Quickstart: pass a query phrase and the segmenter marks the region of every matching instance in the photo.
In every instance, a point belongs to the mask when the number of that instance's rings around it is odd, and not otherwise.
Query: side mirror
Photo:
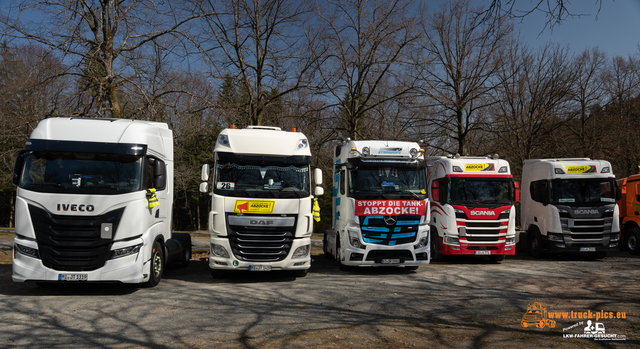
[[[201,182],[199,186],[199,191],[202,193],[207,193],[209,190],[209,186],[208,182]]]
[[[211,167],[207,164],[205,164],[202,166],[201,175],[201,180],[205,182],[209,180],[210,168]]]
[[[520,200],[520,187],[518,182],[516,181],[514,181],[514,192],[515,196],[514,200],[515,202],[519,202]]]
[[[439,181],[433,181],[431,185],[431,199],[435,201],[439,201]]]
[[[26,152],[26,150],[22,149],[16,157],[14,164],[14,168],[12,177],[12,181],[13,185],[17,186],[20,184],[20,180],[22,176],[22,173],[24,165],[25,158],[24,155]]]
[[[160,160],[156,159],[153,165],[154,167],[154,176],[153,183],[155,189],[156,187],[156,190],[162,190],[166,188],[166,167],[164,162]]]
[[[619,187],[615,189],[615,195],[616,197],[615,196],[616,201],[620,201],[622,198],[622,188],[619,188]]]
[[[321,169],[317,168],[314,171],[314,182],[316,186],[318,186],[322,185],[322,173]]]
[[[314,188],[314,196],[321,196],[324,194],[324,190],[323,187],[318,186]]]

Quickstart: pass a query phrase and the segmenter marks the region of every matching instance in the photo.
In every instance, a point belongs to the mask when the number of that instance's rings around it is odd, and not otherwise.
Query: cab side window
[[[530,193],[532,200],[537,202],[544,203],[548,196],[548,182],[545,180],[541,180],[537,181],[531,182],[530,187]]]

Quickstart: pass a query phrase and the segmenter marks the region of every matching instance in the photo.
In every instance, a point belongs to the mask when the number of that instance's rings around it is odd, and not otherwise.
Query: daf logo
[[[576,209],[578,210],[574,210],[574,214],[582,215],[593,214],[591,215],[598,214],[599,214],[599,211],[596,209]]]
[[[470,215],[483,216],[491,216],[495,215],[494,212],[490,211],[470,211]]]
[[[397,221],[397,217],[393,216],[385,216],[384,218],[384,222],[388,225],[395,225]]]
[[[93,212],[96,208],[92,205],[78,204],[57,204],[57,211],[68,211]]]
[[[271,225],[275,223],[271,220],[252,220],[254,219],[250,220],[250,224],[253,225]]]

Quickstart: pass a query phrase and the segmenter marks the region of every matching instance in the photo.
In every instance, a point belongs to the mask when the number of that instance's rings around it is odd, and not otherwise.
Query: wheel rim
[[[157,252],[154,257],[154,266],[153,264],[154,269],[154,273],[156,276],[160,274],[162,267],[162,261],[161,257]]]
[[[628,240],[627,242],[629,250],[632,251],[636,251],[637,247],[637,238],[635,235],[631,235]]]
[[[531,244],[531,249],[533,252],[537,252],[539,247],[538,245],[538,241],[537,237],[534,236],[532,239]]]

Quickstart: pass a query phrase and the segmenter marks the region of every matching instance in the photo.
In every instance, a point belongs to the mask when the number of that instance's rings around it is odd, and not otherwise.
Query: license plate
[[[88,279],[88,274],[59,274],[58,279],[60,281],[87,281]]]
[[[475,255],[491,255],[491,251],[489,250],[477,250],[476,252],[475,250]]]
[[[398,264],[400,263],[400,259],[382,259],[381,262],[381,264]]]
[[[271,265],[250,265],[249,268],[250,271],[271,271]]]
[[[582,247],[581,249],[580,247],[580,252],[595,252],[596,250],[596,248],[594,247]]]

